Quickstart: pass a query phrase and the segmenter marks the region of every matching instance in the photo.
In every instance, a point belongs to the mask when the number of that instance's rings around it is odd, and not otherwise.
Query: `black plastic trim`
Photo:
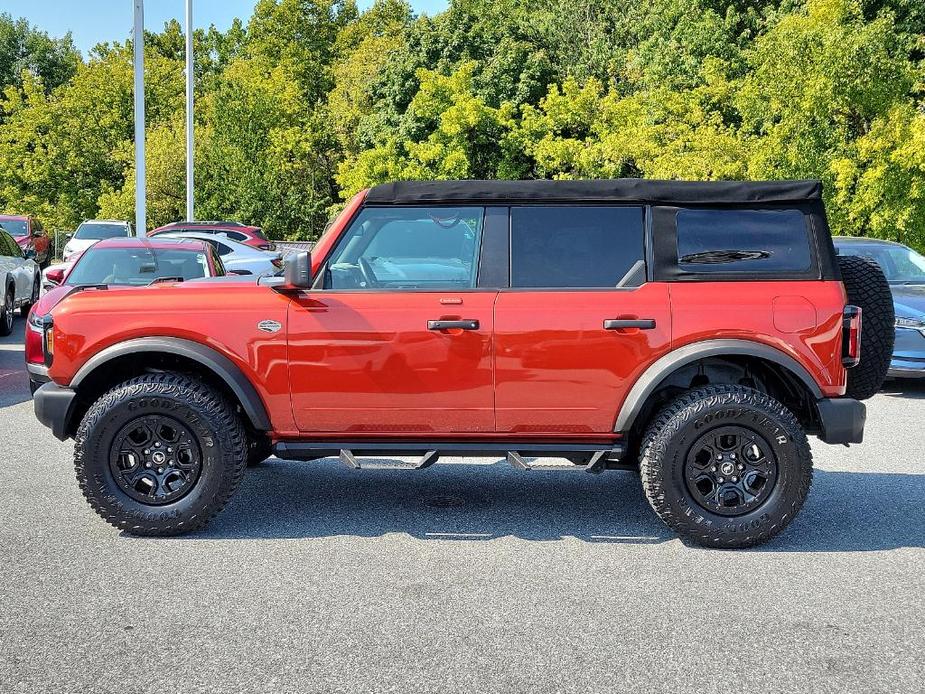
[[[800,380],[815,399],[821,399],[823,395],[819,386],[806,369],[793,358],[777,349],[760,343],[734,339],[719,339],[704,341],[686,345],[670,352],[656,361],[639,377],[630,390],[617,417],[614,432],[627,432],[631,429],[636,418],[660,383],[681,367],[707,357],[716,356],[752,356],[768,360],[785,368]]]
[[[99,352],[89,359],[78,371],[69,384],[70,388],[77,390],[82,382],[95,370],[115,358],[138,353],[169,353],[188,358],[201,364],[220,377],[233,392],[238,399],[253,428],[259,431],[270,431],[272,427],[265,405],[251,383],[231,360],[211,348],[192,341],[171,337],[144,337],[121,342]]]
[[[510,224],[508,207],[486,207],[484,213],[477,283],[477,287],[481,289],[504,288],[509,287],[509,232]]]
[[[68,438],[69,423],[72,415],[76,392],[69,388],[62,387],[52,382],[46,382],[36,389],[33,395],[33,403],[35,415],[39,422],[51,429],[54,436],[63,441]]]
[[[830,444],[841,444],[862,443],[866,418],[866,406],[861,402],[848,398],[836,398],[828,399],[818,399],[816,404],[821,426],[820,440]]]

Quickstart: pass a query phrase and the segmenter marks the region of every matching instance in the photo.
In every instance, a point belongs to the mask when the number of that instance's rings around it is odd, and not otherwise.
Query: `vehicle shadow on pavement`
[[[542,542],[573,538],[588,542],[650,544],[673,540],[676,536],[656,518],[645,499],[636,474],[612,471],[596,477],[582,472],[517,472],[501,462],[491,465],[438,465],[426,471],[370,470],[354,471],[342,467],[333,459],[309,463],[273,459],[250,471],[229,506],[203,531],[186,538],[302,538],[338,536],[376,537],[391,533],[404,533],[422,540],[488,540],[507,536]],[[816,471],[807,506],[788,530],[756,551],[805,552],[875,551],[905,547],[925,547],[925,514],[920,513],[920,500],[925,497],[925,475]]]
[[[8,336],[0,337],[0,409],[21,403],[31,399],[28,376],[25,368],[24,345],[24,328],[25,322],[17,316],[12,333]]]
[[[898,380],[892,379],[886,381],[883,385],[880,393],[888,397],[896,397],[918,399],[925,399],[925,379],[906,379]]]

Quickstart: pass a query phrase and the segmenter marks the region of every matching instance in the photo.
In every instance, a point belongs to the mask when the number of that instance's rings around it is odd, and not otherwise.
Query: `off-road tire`
[[[649,424],[641,444],[640,469],[644,492],[655,513],[684,540],[707,547],[724,548],[742,548],[761,544],[781,532],[799,512],[807,496],[812,480],[812,456],[806,436],[793,414],[780,403],[759,391],[741,386],[722,385],[704,387],[684,394],[665,407]],[[698,502],[685,480],[685,466],[695,441],[712,430],[725,426],[742,427],[763,437],[777,461],[777,477],[766,501],[742,515],[728,516],[712,512]]]
[[[9,287],[4,294],[0,303],[0,336],[6,336],[11,334],[12,330],[12,322],[14,313],[13,304],[13,288]]]
[[[856,366],[848,370],[846,396],[860,400],[868,399],[878,392],[886,378],[893,352],[895,337],[895,316],[893,300],[889,285],[881,268],[874,260],[856,256],[837,256],[849,303],[862,308],[862,325],[860,345],[860,361]]]
[[[154,373],[136,377],[109,390],[90,407],[79,426],[75,440],[75,471],[80,488],[92,508],[108,523],[132,535],[151,536],[171,536],[190,532],[202,527],[223,508],[239,484],[247,462],[247,435],[233,407],[223,395],[197,380],[173,373]],[[130,421],[144,414],[169,416],[187,427],[197,441],[201,455],[201,470],[195,484],[186,494],[175,501],[161,505],[149,505],[131,498],[117,483],[110,465],[110,449],[119,430]]]
[[[22,317],[26,318],[33,305],[38,302],[41,288],[41,275],[36,275],[33,280],[33,287],[31,296],[29,301],[21,305],[20,309],[20,313]]]

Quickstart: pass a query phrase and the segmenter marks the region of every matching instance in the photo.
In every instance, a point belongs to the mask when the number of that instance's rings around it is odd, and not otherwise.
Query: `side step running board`
[[[615,441],[607,444],[563,443],[535,443],[520,441],[473,442],[469,441],[421,442],[387,442],[381,441],[321,442],[283,441],[274,445],[274,454],[283,459],[311,460],[337,456],[342,464],[352,469],[364,469],[360,457],[374,457],[421,456],[416,463],[370,466],[375,468],[414,469],[427,469],[444,456],[481,457],[505,456],[511,467],[524,471],[575,470],[598,473],[606,469],[625,469],[631,466],[619,462],[625,452],[623,444]],[[586,464],[563,463],[555,464],[527,462],[529,457],[579,458],[587,460]]]
[[[419,470],[432,466],[439,458],[438,451],[432,450],[426,452],[418,463],[405,465],[393,465],[388,467],[392,467],[399,469]],[[355,469],[362,469],[361,464],[352,450],[345,449],[341,449],[339,453],[339,459],[341,463],[350,468]],[[385,467],[387,466],[375,466],[378,467]]]
[[[541,471],[560,470],[580,470],[596,474],[603,472],[607,463],[611,458],[613,451],[605,450],[600,450],[593,453],[588,463],[584,465],[543,464],[529,463],[517,451],[507,451],[507,460],[514,468],[528,471],[537,470]]]

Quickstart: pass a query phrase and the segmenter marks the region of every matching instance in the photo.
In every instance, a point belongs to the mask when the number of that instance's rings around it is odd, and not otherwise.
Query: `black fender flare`
[[[272,427],[265,405],[253,385],[232,361],[214,349],[196,342],[180,338],[170,337],[142,337],[121,342],[102,350],[94,355],[81,366],[69,384],[70,389],[77,390],[82,382],[92,373],[113,359],[139,353],[166,353],[184,357],[199,363],[219,377],[231,390],[236,396],[253,428],[258,431],[271,431]]]
[[[817,401],[824,397],[819,386],[807,370],[791,356],[775,348],[762,343],[738,339],[716,339],[698,342],[682,346],[663,356],[647,368],[630,389],[617,417],[614,429],[615,433],[625,433],[629,431],[648,400],[660,383],[677,369],[704,358],[714,356],[749,356],[761,358],[784,367],[800,380]]]

